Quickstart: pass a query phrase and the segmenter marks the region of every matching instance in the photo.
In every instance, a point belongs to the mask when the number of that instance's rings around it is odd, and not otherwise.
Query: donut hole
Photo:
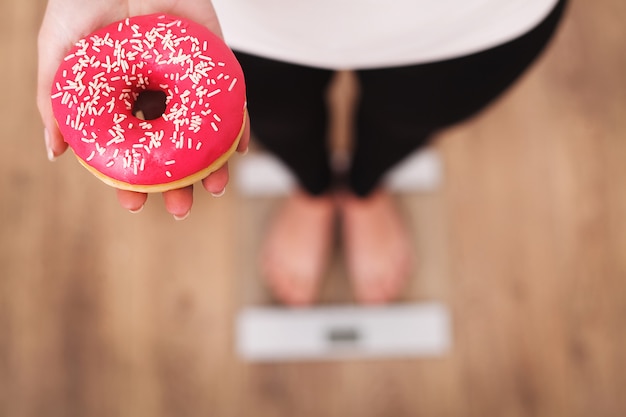
[[[144,120],[152,120],[157,119],[165,113],[167,104],[167,97],[166,92],[154,90],[145,90],[140,92],[133,106],[132,114],[139,119]]]

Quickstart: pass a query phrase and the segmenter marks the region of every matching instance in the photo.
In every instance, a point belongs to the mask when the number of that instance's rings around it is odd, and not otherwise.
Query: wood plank
[[[35,105],[36,37],[45,2],[0,2],[0,79],[5,80],[0,108],[3,147],[0,157],[0,413],[10,417],[60,416],[260,416],[515,416],[622,416],[626,411],[626,332],[626,140],[626,55],[624,51],[626,8],[621,0],[573,1],[566,22],[546,55],[505,97],[478,117],[441,134],[436,146],[444,159],[445,181],[441,191],[427,195],[407,195],[398,198],[411,223],[420,262],[406,299],[437,298],[449,303],[455,318],[454,350],[445,359],[404,361],[356,361],[262,365],[243,364],[233,353],[232,322],[239,306],[266,298],[256,280],[254,260],[263,225],[277,201],[247,202],[231,187],[223,198],[215,200],[198,190],[192,217],[177,223],[164,212],[160,197],[152,197],[143,213],[133,216],[118,207],[112,191],[82,169],[70,155],[48,164]],[[323,297],[324,302],[351,301],[339,249]],[[340,90],[333,99],[350,103],[352,90]],[[343,138],[350,133],[338,124],[336,134]]]

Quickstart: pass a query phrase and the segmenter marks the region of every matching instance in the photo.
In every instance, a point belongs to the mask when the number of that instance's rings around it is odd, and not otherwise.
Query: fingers
[[[63,153],[67,149],[67,145],[64,141],[58,129],[54,126],[49,128],[44,126],[44,141],[46,149],[48,159],[51,161],[55,161],[57,157]],[[45,123],[44,121],[44,125],[48,125],[52,123]]]
[[[168,191],[163,193],[163,197],[166,210],[178,220],[182,220],[188,217],[193,203],[193,187],[189,186],[184,188]],[[144,193],[117,189],[117,197],[121,206],[133,213],[137,213],[142,210],[147,200],[148,195]]]
[[[164,192],[163,196],[166,210],[173,215],[176,220],[184,220],[189,216],[193,202],[193,186],[189,186],[187,187]]]
[[[67,145],[64,141],[58,127],[52,111],[50,93],[57,66],[61,60],[63,51],[58,45],[51,45],[54,41],[55,37],[50,35],[47,21],[43,22],[39,35],[38,42],[38,74],[37,97],[37,104],[44,127],[44,137],[47,154],[49,160],[53,161],[67,149]]]
[[[226,186],[229,180],[228,162],[220,168],[201,181],[205,189],[214,196],[218,197],[224,194]]]
[[[193,186],[189,186],[184,188],[168,191],[163,193],[163,197],[166,210],[173,215],[176,220],[183,220],[189,216],[193,202]],[[128,210],[132,213],[139,213],[143,208],[147,200],[148,194],[118,189],[117,194],[118,201],[122,207]]]
[[[133,213],[137,213],[142,210],[146,202],[147,198],[147,194],[124,190],[117,189],[117,197],[121,206],[126,209]]]
[[[219,197],[224,194],[229,178],[228,162],[201,181],[205,189],[215,197]],[[244,128],[243,132],[237,147],[237,152],[245,155],[248,151],[250,139],[250,124],[249,115],[246,113]]]
[[[246,113],[246,117],[245,121],[244,130],[241,138],[236,151],[244,155],[247,153],[249,145],[250,139],[250,121],[248,113]]]

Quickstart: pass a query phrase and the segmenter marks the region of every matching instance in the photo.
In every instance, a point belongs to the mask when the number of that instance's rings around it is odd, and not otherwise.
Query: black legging
[[[347,184],[356,195],[365,196],[375,189],[385,172],[413,151],[425,145],[437,130],[454,124],[476,114],[512,85],[540,54],[551,38],[562,16],[566,0],[561,0],[552,12],[532,30],[521,37],[485,51],[453,59],[411,66],[355,71],[359,82],[360,94],[356,122],[355,140]],[[248,102],[252,131],[261,144],[282,159],[298,178],[301,186],[311,194],[318,195],[328,191],[333,181],[326,138],[328,115],[324,96],[334,71],[291,64],[236,52],[246,76]]]

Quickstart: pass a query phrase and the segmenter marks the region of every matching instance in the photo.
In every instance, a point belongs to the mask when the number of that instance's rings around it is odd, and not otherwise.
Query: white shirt
[[[513,39],[527,32],[544,19],[556,4],[558,0],[213,0],[227,42],[233,49],[270,58],[311,66],[336,69],[352,69],[414,64],[451,58],[483,50]]]

